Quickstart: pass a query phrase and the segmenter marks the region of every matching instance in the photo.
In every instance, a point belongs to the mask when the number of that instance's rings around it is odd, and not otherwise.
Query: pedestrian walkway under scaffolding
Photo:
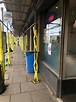
[[[0,102],[57,102],[55,97],[53,96],[51,92],[48,88],[43,79],[41,75],[39,73],[39,78],[41,81],[40,83],[34,84],[30,81],[33,79],[33,74],[28,74],[26,73],[25,64],[25,57],[23,53],[21,51],[19,47],[20,46],[16,46],[14,53],[12,53],[11,62],[11,66],[8,66],[4,69],[6,70],[5,79],[5,84],[8,85],[5,92],[1,95],[0,96]]]

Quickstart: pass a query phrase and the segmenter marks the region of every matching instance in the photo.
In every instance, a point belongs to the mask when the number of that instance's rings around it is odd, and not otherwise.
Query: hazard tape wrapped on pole
[[[4,59],[3,49],[3,45],[1,44],[3,44],[2,35],[2,31],[1,22],[0,24],[0,94],[2,94],[5,90],[4,78],[5,72]]]
[[[37,21],[36,8],[36,1],[34,0],[33,4],[35,16],[34,17],[35,23],[33,27],[34,39],[34,80],[31,81],[35,84],[36,84],[40,82],[40,81],[38,77],[38,40],[37,27]]]
[[[26,34],[26,52],[28,49],[28,36]]]
[[[7,45],[8,57],[8,64],[10,65],[11,64],[10,59],[10,47],[9,36],[9,32],[6,33],[7,37]]]
[[[31,81],[35,84],[36,84],[40,82],[39,78],[38,77],[38,38],[36,25],[36,9],[35,11],[35,25],[33,27],[34,39],[34,80]]]
[[[10,34],[10,45],[12,53],[14,49],[13,45],[14,45],[13,37],[14,36]]]
[[[2,43],[3,45],[2,36],[2,32],[1,23],[0,25],[0,63],[2,67],[1,66],[2,70],[1,68],[2,72],[2,75],[4,78],[5,72],[4,60],[3,49]]]
[[[23,36],[23,52],[25,52],[25,36]]]

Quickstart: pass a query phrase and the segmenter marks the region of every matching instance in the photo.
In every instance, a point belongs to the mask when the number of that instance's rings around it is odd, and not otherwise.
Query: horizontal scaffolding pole
[[[15,21],[21,21],[22,22],[26,20],[18,19],[12,19]]]
[[[12,10],[6,10],[10,12],[22,13],[27,14],[27,12],[20,11]]]
[[[19,4],[11,2],[4,1],[0,1],[0,4],[3,3],[11,5],[22,6],[29,7],[29,5],[25,4]]]
[[[9,26],[7,26],[3,23],[4,22],[0,20],[0,21],[7,29],[8,30],[11,32],[13,32],[7,27]]]
[[[26,33],[29,29],[35,25],[35,23],[33,23],[30,27],[26,29],[27,30],[23,32]]]

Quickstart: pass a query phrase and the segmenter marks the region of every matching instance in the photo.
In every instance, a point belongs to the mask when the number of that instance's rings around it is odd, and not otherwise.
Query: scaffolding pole
[[[4,60],[3,47],[3,40],[1,39],[3,39],[2,35],[2,31],[1,22],[0,25],[0,62],[2,74],[3,79],[5,74],[5,69]]]
[[[33,28],[34,36],[34,80],[31,81],[35,84],[36,84],[40,82],[39,78],[38,77],[38,38],[36,26],[35,24]]]
[[[11,64],[10,57],[10,47],[9,36],[9,32],[6,33],[7,39],[7,45],[8,57],[8,64],[10,65]]]

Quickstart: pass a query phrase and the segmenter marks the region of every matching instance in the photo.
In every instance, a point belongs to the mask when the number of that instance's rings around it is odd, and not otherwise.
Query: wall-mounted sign
[[[3,12],[3,18],[4,22],[9,22],[9,24],[12,24],[12,13],[10,12]]]
[[[49,16],[51,17],[48,18],[49,23],[50,22],[54,20],[54,15],[53,14]]]

